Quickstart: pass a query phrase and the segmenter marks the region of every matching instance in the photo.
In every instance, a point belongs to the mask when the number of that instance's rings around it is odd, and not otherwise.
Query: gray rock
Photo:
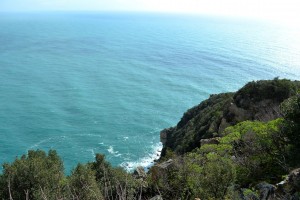
[[[253,119],[265,122],[281,117],[280,112],[280,103],[272,101],[273,100],[263,100],[259,102],[254,106],[253,107]]]
[[[257,188],[259,192],[260,200],[270,200],[275,199],[275,191],[276,187],[273,185],[263,182],[264,183],[261,183],[257,185],[256,184],[256,188]]]
[[[299,168],[297,169],[296,169],[291,172],[290,173],[287,178],[286,182],[292,187],[293,187],[295,191],[300,191],[300,168]]]
[[[163,198],[159,195],[157,195],[155,196],[148,200],[163,200]]]
[[[228,109],[229,113],[233,116],[234,116],[233,122],[234,121],[240,122],[243,121],[250,119],[251,119],[251,113],[250,115],[249,111],[239,107],[235,104],[231,104],[231,105]]]
[[[300,168],[297,168],[289,173],[289,174],[284,180],[277,184],[278,190],[278,192],[285,194],[288,194],[293,195],[296,191],[300,191]]]
[[[169,159],[169,160],[156,165],[156,167],[163,169],[166,169],[170,167],[174,162],[172,159]]]
[[[216,138],[205,139],[201,139],[200,142],[201,146],[205,145],[206,144],[219,144],[220,142],[219,141],[220,137],[214,137]]]
[[[133,175],[138,178],[145,178],[147,175],[143,167],[139,166],[140,167],[137,167],[134,171]]]

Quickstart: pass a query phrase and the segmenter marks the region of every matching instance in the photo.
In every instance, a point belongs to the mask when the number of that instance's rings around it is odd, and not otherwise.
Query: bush
[[[202,171],[200,174],[200,180],[199,178],[202,196],[200,196],[205,198],[203,199],[225,199],[229,186],[231,186],[235,181],[236,176],[236,172],[235,167],[232,160],[230,158],[222,157],[217,154],[213,153],[209,153],[208,155],[207,153],[207,160],[203,167]]]
[[[227,156],[224,157],[212,152],[208,153],[199,150],[182,157],[173,158],[173,164],[166,168],[152,167],[150,171],[151,174],[149,182],[153,188],[153,191],[159,192],[166,199],[192,199],[196,198],[213,199],[224,199],[230,185],[234,183],[236,175],[235,171],[235,167],[232,160]]]

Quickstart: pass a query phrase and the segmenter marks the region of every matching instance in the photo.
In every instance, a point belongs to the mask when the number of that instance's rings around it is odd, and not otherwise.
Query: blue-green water
[[[141,164],[145,166],[155,158],[159,147],[159,132],[164,128],[175,125],[185,111],[214,93],[236,90],[248,81],[260,79],[270,79],[275,77],[300,79],[300,30],[285,27],[243,20],[204,17],[148,14],[104,13],[41,13],[39,14],[0,14],[0,162],[10,161],[31,149],[56,149],[62,158],[68,171],[79,162],[91,161],[97,152],[106,154],[108,160],[115,165],[123,165],[129,168]]]

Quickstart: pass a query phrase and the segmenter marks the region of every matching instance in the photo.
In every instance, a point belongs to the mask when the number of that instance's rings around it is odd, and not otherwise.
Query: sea
[[[11,162],[28,151],[39,149],[43,150],[56,149],[65,164],[65,172],[69,173],[78,164],[93,161],[96,153],[105,154],[107,160],[114,166],[121,166],[130,171],[139,166],[147,167],[153,164],[153,160],[158,158],[162,147],[159,134],[162,129],[175,126],[186,110],[198,104],[213,94],[238,90],[246,83],[254,80],[279,78],[300,79],[300,27],[271,22],[237,18],[174,14],[151,13],[71,12],[39,12],[34,13],[0,13],[0,163]]]

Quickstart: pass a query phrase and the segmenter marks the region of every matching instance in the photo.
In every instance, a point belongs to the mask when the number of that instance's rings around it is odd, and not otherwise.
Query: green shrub
[[[287,144],[283,134],[281,132],[280,128],[283,122],[283,119],[278,119],[266,123],[260,122],[245,121],[231,127],[228,127],[224,132],[224,136],[220,141],[220,145],[228,144],[232,145],[231,155],[234,156],[237,167],[238,176],[237,178],[239,183],[246,187],[251,183],[253,184],[262,180],[273,182],[280,180],[280,176],[286,172],[286,164],[283,160],[287,154]]]
[[[3,175],[1,176],[2,184],[5,184],[5,189],[3,189],[3,195],[2,195],[5,199],[9,199],[9,195],[14,199],[41,199],[45,196],[50,199],[60,198],[62,194],[61,192],[62,188],[60,183],[63,178],[63,164],[61,160],[57,154],[55,150],[50,150],[47,155],[44,151],[38,150],[29,150],[28,155],[24,155],[20,158],[17,158],[13,163],[9,164],[7,163],[3,165]]]
[[[207,153],[207,160],[205,164],[203,166],[202,170],[200,174],[200,180],[201,193],[203,194],[200,196],[205,198],[203,199],[225,199],[225,197],[228,191],[229,186],[230,186],[235,182],[236,172],[235,167],[232,160],[230,158],[222,157],[217,154],[213,153],[209,153],[208,155]]]

